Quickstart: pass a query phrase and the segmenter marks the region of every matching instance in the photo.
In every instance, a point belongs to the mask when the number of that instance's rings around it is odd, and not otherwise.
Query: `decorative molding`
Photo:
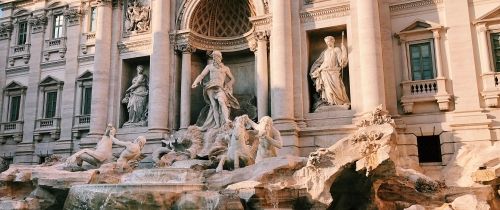
[[[40,65],[40,66],[43,70],[45,68],[49,68],[59,66],[64,66],[66,64],[66,60],[64,59],[60,59],[58,60],[42,62]]]
[[[434,6],[443,2],[443,0],[416,0],[418,1],[413,1],[395,4],[389,6],[391,12],[396,12],[404,10],[409,10],[421,7],[432,6]]]
[[[67,26],[74,26],[79,25],[80,21],[80,17],[82,16],[82,9],[78,7],[74,7],[76,8],[68,8],[63,11],[64,18],[67,22]]]
[[[93,62],[94,60],[94,55],[92,54],[93,55],[88,55],[78,56],[78,62],[80,63],[89,62]]]
[[[301,23],[311,22],[328,19],[333,19],[331,18],[346,16],[350,14],[350,6],[349,4],[345,4],[343,5],[339,5],[339,6],[315,9],[307,10],[303,12],[300,13],[300,19]]]
[[[119,42],[117,46],[120,54],[137,51],[141,51],[148,50],[151,48],[152,43],[151,39],[139,39],[141,40],[136,40],[123,42]]]
[[[6,74],[7,75],[16,74],[20,73],[29,72],[29,66],[25,65],[24,66],[20,66],[8,68],[5,70]]]
[[[112,0],[97,0],[95,1],[97,6],[108,6],[112,5]]]
[[[197,49],[206,50],[210,51],[215,49],[219,50],[223,52],[228,52],[242,50],[249,48],[249,42],[254,39],[253,30],[243,35],[238,37],[226,38],[222,38],[206,37],[192,32],[188,30],[178,31],[170,35],[171,42],[174,46],[174,48],[179,48],[178,46],[186,45],[187,44]]]
[[[36,34],[34,33],[39,33],[44,31],[47,24],[48,20],[47,16],[43,15],[37,15],[39,16],[34,16],[30,17],[28,21],[31,26],[31,33]]]
[[[265,27],[265,26],[270,27],[270,25],[272,21],[272,16],[270,15],[263,15],[265,16],[251,17],[250,16],[250,21],[251,21],[254,27],[258,29],[258,28]]]
[[[13,29],[13,24],[10,22],[4,22],[0,24],[0,40],[10,39],[11,33]]]

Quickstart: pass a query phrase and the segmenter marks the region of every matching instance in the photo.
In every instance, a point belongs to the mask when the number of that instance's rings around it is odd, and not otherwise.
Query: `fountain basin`
[[[70,190],[63,209],[99,209],[103,210],[108,209],[170,209],[175,200],[184,192],[195,191],[200,191],[205,189],[205,185],[197,183],[155,184],[148,183],[138,184],[130,184],[125,183],[121,184],[99,184],[81,185],[73,186]]]

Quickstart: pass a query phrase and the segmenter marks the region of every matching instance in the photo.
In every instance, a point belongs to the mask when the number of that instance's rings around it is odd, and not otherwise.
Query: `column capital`
[[[177,51],[178,51],[184,54],[190,54],[195,52],[196,50],[197,49],[188,43],[183,43],[181,44],[176,45],[174,49]]]
[[[257,41],[268,41],[270,34],[270,32],[266,30],[267,31],[256,31],[254,32],[254,36]]]
[[[98,6],[110,6],[112,1],[113,0],[96,0],[97,7]]]
[[[258,45],[256,40],[250,40],[248,44],[249,46],[249,50],[255,53],[256,53],[258,49]]]
[[[80,17],[82,16],[83,12],[81,8],[79,7],[75,7],[71,8],[68,8],[63,11],[64,18],[68,24],[68,26],[74,26],[78,25],[80,21]]]
[[[487,27],[486,23],[480,23],[476,25],[476,27],[479,33],[480,32],[486,32],[488,29],[488,25]]]
[[[31,33],[39,33],[44,31],[46,24],[47,26],[48,19],[46,15],[45,14],[41,14],[39,15],[33,16],[28,19],[28,21],[31,26]]]
[[[0,40],[7,39],[9,39],[12,31],[13,31],[13,24],[9,22],[5,22],[7,23],[1,23],[0,26]]]

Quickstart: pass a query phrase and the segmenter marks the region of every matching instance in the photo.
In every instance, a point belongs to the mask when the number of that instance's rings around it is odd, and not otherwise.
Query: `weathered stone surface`
[[[268,158],[254,165],[249,166],[232,171],[223,171],[219,173],[216,173],[211,176],[207,178],[207,183],[210,189],[220,189],[231,184],[240,182],[245,181],[258,181],[275,178],[277,177],[277,172],[282,172],[287,170],[294,171],[304,166],[306,162],[306,158],[299,157],[293,156],[287,156],[281,157]]]

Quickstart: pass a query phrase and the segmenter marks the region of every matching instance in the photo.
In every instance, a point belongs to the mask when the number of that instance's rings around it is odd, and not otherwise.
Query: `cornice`
[[[411,1],[402,3],[398,3],[390,5],[389,7],[391,12],[396,12],[406,10],[410,10],[422,7],[433,6],[437,5],[443,2],[443,0],[417,0],[415,1]]]
[[[331,7],[315,8],[314,8],[303,11],[300,14],[300,19],[301,23],[311,22],[328,19],[333,19],[331,18],[346,16],[350,14],[350,5],[348,4],[345,4],[341,5]]]

